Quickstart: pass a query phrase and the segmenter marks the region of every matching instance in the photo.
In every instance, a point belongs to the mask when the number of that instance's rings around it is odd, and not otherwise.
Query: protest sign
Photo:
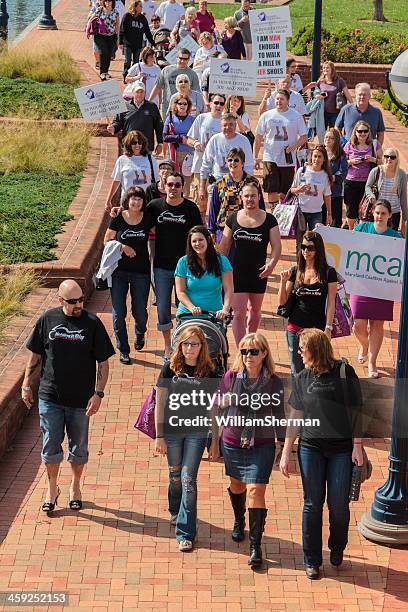
[[[186,36],[182,38],[181,42],[168,53],[165,57],[166,61],[171,65],[177,63],[177,56],[180,49],[187,49],[191,52],[189,63],[190,66],[193,63],[196,52],[199,47],[197,43],[190,35],[186,35]]]
[[[403,239],[359,232],[348,231],[322,226],[317,229],[324,241],[328,261],[345,280],[345,286],[348,293],[364,296],[396,301],[400,301],[403,281],[404,243]]]
[[[111,80],[92,85],[76,88],[74,92],[83,117],[85,119],[97,119],[102,117],[111,116],[127,111],[127,107],[122,95],[119,83],[115,80]]]
[[[253,42],[254,55],[258,60],[258,68],[257,75],[258,80],[275,80],[286,76],[286,37],[276,34],[269,34],[267,35],[258,35],[252,38]]]
[[[210,75],[209,90],[212,92],[221,92],[227,95],[240,95],[248,97],[256,97],[257,66],[256,62],[242,60],[238,60],[211,58],[210,65]]]
[[[252,37],[254,44],[254,37],[257,35],[279,34],[285,36],[292,36],[292,28],[289,7],[285,6],[272,8],[249,11],[249,18]]]

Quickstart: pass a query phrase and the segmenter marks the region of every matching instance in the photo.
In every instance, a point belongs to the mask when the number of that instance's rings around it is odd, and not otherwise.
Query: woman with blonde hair
[[[363,465],[363,454],[359,414],[362,403],[360,384],[354,369],[346,362],[334,358],[332,346],[326,334],[319,329],[311,328],[300,332],[299,349],[305,367],[292,381],[293,386],[289,402],[292,408],[288,418],[288,429],[280,464],[280,470],[285,477],[289,478],[292,447],[298,435],[297,428],[290,427],[293,419],[305,420],[300,432],[298,454],[304,497],[302,524],[303,550],[306,574],[309,579],[317,579],[322,561],[322,513],[327,491],[327,501],[329,512],[329,537],[330,561],[333,566],[340,566],[343,560],[343,552],[347,544],[350,515],[349,506],[349,496],[353,464]]]
[[[200,36],[198,42],[200,46],[197,50],[194,60],[193,69],[197,74],[201,83],[201,80],[204,69],[210,65],[210,59],[213,54],[217,51],[224,55],[226,55],[224,48],[220,45],[215,43],[214,39],[212,34],[208,32],[203,32]]]
[[[316,85],[320,93],[317,97],[324,100],[324,110],[325,128],[334,127],[336,119],[342,106],[347,103],[352,103],[352,98],[344,79],[338,76],[335,67],[334,63],[330,61],[325,61],[322,66],[322,72]]]
[[[190,187],[193,177],[183,172],[183,163],[188,155],[192,156],[194,152],[193,148],[187,144],[187,135],[194,121],[194,117],[190,114],[192,106],[192,102],[189,97],[181,93],[174,95],[170,109],[165,121],[163,131],[163,141],[170,144],[170,158],[175,162],[177,170],[183,173],[185,181],[183,193],[186,198],[189,198]]]
[[[169,480],[168,495],[170,518],[170,524],[176,526],[176,537],[181,552],[192,551],[197,529],[197,474],[206,444],[209,427],[208,421],[210,413],[204,403],[195,404],[192,397],[189,406],[177,404],[181,394],[190,395],[192,390],[199,392],[202,389],[210,393],[216,390],[215,366],[210,357],[206,340],[200,327],[192,325],[186,328],[180,335],[170,362],[163,366],[157,382],[157,397],[155,414],[156,436],[155,452],[167,456],[169,471]],[[188,424],[196,416],[198,423],[195,427]],[[207,379],[213,379],[213,384]]]
[[[365,193],[373,204],[377,200],[387,200],[391,205],[392,216],[391,219],[391,226],[393,230],[398,231],[400,224],[402,214],[401,233],[405,236],[405,227],[407,215],[407,176],[404,170],[400,169],[399,151],[395,148],[386,148],[383,154],[383,164],[377,167],[372,169],[368,177],[365,189]],[[376,185],[376,194],[372,189]]]
[[[237,23],[234,17],[230,16],[225,18],[224,21],[225,30],[221,33],[221,42],[224,49],[230,59],[246,59],[246,50],[244,44],[243,37],[239,29],[237,29]]]
[[[349,141],[344,147],[344,151],[348,164],[348,172],[344,184],[344,201],[346,205],[346,216],[349,229],[352,230],[356,224],[359,214],[359,204],[365,192],[365,188],[368,177],[373,166],[379,164],[382,159],[382,152],[381,145],[378,140],[373,140],[371,135],[370,126],[367,122],[360,120],[355,124]]]
[[[283,387],[281,379],[275,374],[275,366],[267,339],[262,333],[248,333],[239,343],[239,349],[232,367],[224,376],[220,389],[220,400],[219,411],[224,420],[221,441],[226,473],[230,480],[228,491],[234,514],[234,524],[231,536],[234,541],[239,542],[245,538],[245,527],[246,501],[248,495],[250,555],[248,563],[252,568],[262,564],[261,542],[267,514],[265,499],[266,488],[271,475],[275,454],[275,439],[284,439],[285,427],[273,427],[273,419],[285,419],[283,404]],[[219,454],[217,419],[213,418],[212,441],[210,456],[214,460]],[[265,401],[259,402],[261,394]]]

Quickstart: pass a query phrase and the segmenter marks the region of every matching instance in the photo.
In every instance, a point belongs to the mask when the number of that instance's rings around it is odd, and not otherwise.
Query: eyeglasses
[[[316,251],[316,250],[315,246],[311,245],[302,244],[301,246],[301,250],[309,251],[312,252]]]
[[[384,159],[396,160],[397,158],[397,156],[395,155],[389,155],[385,154],[383,155]]]
[[[242,356],[250,355],[255,356],[259,355],[260,351],[260,349],[256,348],[248,348],[250,349],[244,348],[242,348],[241,347],[240,352]]]
[[[201,343],[197,343],[188,341],[186,341],[182,343],[182,346],[186,348],[196,348],[201,346]]]
[[[301,346],[299,346],[299,348],[298,353],[300,354],[304,352],[305,351],[305,347]]]
[[[61,296],[59,296],[62,300],[68,304],[73,305],[74,305],[78,303],[83,303],[84,299],[84,297],[83,295],[78,298],[76,298],[66,299]]]
[[[356,133],[361,134],[368,134],[369,130],[367,129],[359,129],[361,130],[356,130]]]
[[[188,103],[186,102],[177,102],[177,105],[183,106],[187,107],[188,105]]]
[[[228,161],[226,162],[231,163],[239,163],[241,161],[240,158],[231,158],[226,160]]]
[[[217,106],[224,106],[225,104],[225,102],[218,101],[214,101],[213,104]]]
[[[171,182],[168,182],[167,185],[169,187],[180,188],[182,187],[182,183],[180,182],[175,183]]]

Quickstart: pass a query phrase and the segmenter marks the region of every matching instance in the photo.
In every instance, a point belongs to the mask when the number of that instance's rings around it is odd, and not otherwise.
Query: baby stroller
[[[176,328],[171,339],[171,347],[173,351],[181,332],[188,327],[193,325],[201,328],[206,338],[210,355],[217,368],[217,374],[220,378],[226,372],[229,352],[227,336],[227,328],[232,319],[231,315],[221,320],[216,319],[215,313],[208,311],[201,311],[205,317],[194,317],[188,313],[182,314],[178,317],[181,322]]]
[[[166,28],[160,28],[153,36],[155,47],[155,57],[157,65],[162,69],[169,64],[168,63],[165,58],[169,51],[170,41],[170,30]]]

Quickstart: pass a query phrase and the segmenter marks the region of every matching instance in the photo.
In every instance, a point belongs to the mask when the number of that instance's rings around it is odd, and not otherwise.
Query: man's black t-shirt
[[[26,345],[29,350],[43,356],[42,371],[39,390],[39,398],[49,400],[63,406],[85,408],[95,389],[96,369],[96,363],[105,361],[116,353],[103,324],[97,316],[84,310],[80,317],[66,316],[61,306],[46,311],[38,320]]]
[[[328,293],[328,283],[337,282],[337,275],[336,271],[333,267],[329,267],[327,277],[327,282],[318,282],[311,284],[302,284],[293,287],[297,298],[293,309],[289,318],[289,322],[301,328],[316,328],[324,330],[326,322],[326,304]],[[296,266],[292,269],[289,281],[295,283],[297,270]]]
[[[303,419],[319,419],[319,424],[309,425],[302,428],[300,436],[301,444],[308,447],[316,448],[330,454],[352,450],[352,438],[360,424],[359,415],[361,415],[362,399],[361,389],[359,380],[352,366],[346,364],[345,369],[346,379],[341,379],[340,374],[340,360],[329,372],[319,375],[315,375],[312,370],[307,368],[303,370],[292,379],[293,383],[292,392],[289,399],[289,404],[297,410],[304,412]],[[348,385],[345,393],[344,385]]]
[[[135,225],[128,224],[121,213],[110,221],[109,228],[118,232],[116,238],[119,242],[132,248],[136,251],[136,256],[131,258],[124,253],[118,263],[118,270],[141,273],[139,274],[150,274],[150,267],[149,256],[147,246],[150,228],[154,225],[150,214],[145,212],[140,223]]]
[[[196,204],[192,201],[185,199],[178,206],[168,205],[165,198],[159,198],[150,202],[146,210],[152,215],[156,227],[155,234],[155,250],[154,267],[169,270],[175,270],[178,261],[186,252],[186,248],[187,236],[190,229],[196,225],[201,225],[202,221],[200,212]]]

